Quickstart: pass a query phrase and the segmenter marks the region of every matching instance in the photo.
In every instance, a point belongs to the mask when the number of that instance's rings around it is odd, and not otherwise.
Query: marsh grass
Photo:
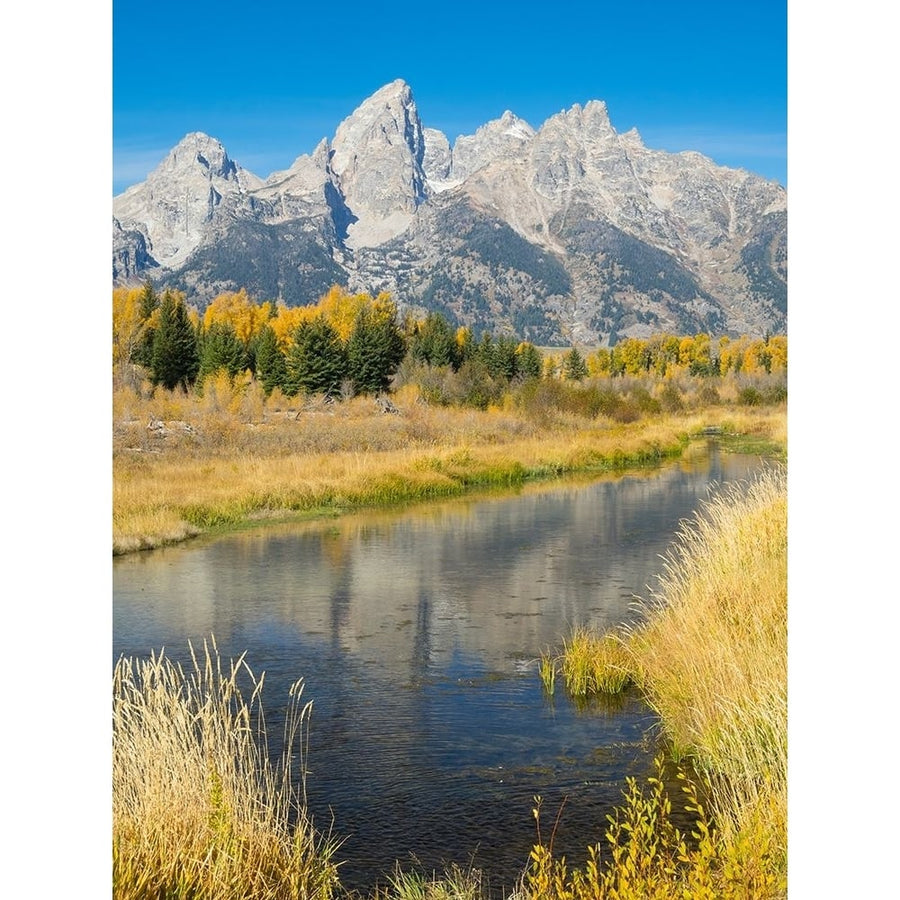
[[[466,869],[454,863],[439,876],[435,872],[430,876],[417,869],[404,869],[398,865],[388,880],[388,886],[376,888],[371,900],[481,900],[486,894],[481,872],[473,868]]]
[[[647,702],[659,715],[671,755],[691,762],[692,777],[681,776],[696,821],[690,842],[670,825],[670,803],[660,779],[650,779],[647,793],[630,781],[624,804],[606,833],[612,855],[601,867],[598,844],[584,869],[571,871],[540,842],[533,851],[525,896],[559,898],[725,897],[774,898],[786,895],[787,849],[787,498],[785,470],[775,465],[750,483],[734,485],[718,493],[682,528],[666,559],[658,590],[642,604],[643,622],[629,630],[597,636],[578,629],[566,643],[559,667],[572,673],[566,688],[583,696],[600,690],[597,674],[610,647],[624,654],[620,667],[633,677]]]
[[[557,658],[548,652],[541,655],[539,662],[539,676],[545,691],[548,696],[552,697],[555,692],[555,688],[557,669]]]
[[[316,831],[306,812],[302,774],[294,771],[293,757],[302,751],[312,703],[302,701],[302,681],[292,685],[281,760],[274,764],[269,757],[261,699],[263,677],[256,679],[242,657],[224,668],[213,639],[198,657],[192,646],[193,669],[186,672],[161,654],[143,662],[123,657],[115,666],[113,721],[113,895],[116,900],[142,900],[165,897],[223,900],[277,898],[328,900],[338,887],[337,869],[333,859],[338,842]]]
[[[682,531],[667,559],[656,595],[644,603],[645,622],[631,633],[628,646],[640,664],[642,689],[660,716],[667,736],[676,751],[690,754],[715,789],[715,811],[720,827],[739,829],[758,804],[780,799],[786,804],[787,748],[787,494],[784,468],[770,468],[749,485],[735,485],[715,496]]]
[[[595,694],[618,694],[633,682],[633,660],[621,638],[613,632],[598,634],[589,628],[582,626],[574,629],[572,633],[565,641],[559,663],[566,691],[573,697]]]
[[[784,408],[717,407],[702,411],[686,406],[678,415],[657,415],[627,424],[600,416],[593,418],[554,408],[550,417],[537,421],[514,406],[484,410],[426,405],[413,385],[407,385],[393,397],[400,415],[383,415],[370,397],[357,397],[328,405],[318,398],[261,397],[257,384],[219,379],[205,384],[203,396],[158,390],[149,394],[121,387],[113,395],[113,551],[121,553],[185,539],[199,532],[237,526],[253,520],[313,511],[336,511],[457,496],[472,488],[511,485],[583,471],[605,472],[658,463],[682,453],[690,437],[713,423],[764,436],[779,428]]]

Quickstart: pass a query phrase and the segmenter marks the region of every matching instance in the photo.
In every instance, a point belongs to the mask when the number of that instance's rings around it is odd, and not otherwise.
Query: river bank
[[[763,452],[784,452],[786,445],[786,404],[753,408],[723,403],[667,414],[652,414],[624,423],[601,417],[590,419],[553,410],[473,409],[428,406],[412,394],[397,396],[388,413],[368,397],[333,403],[311,401],[294,408],[270,408],[264,403],[238,405],[172,394],[143,399],[133,393],[114,395],[113,462],[113,554],[121,554],[182,541],[201,534],[284,518],[334,515],[356,509],[458,496],[477,488],[513,485],[580,472],[623,470],[680,456],[693,438],[714,431],[728,440],[755,441]]]
[[[559,856],[564,853],[573,878],[585,845],[567,846],[564,833],[579,805],[578,796],[569,796],[563,829],[545,845],[538,834],[527,876],[512,894],[512,881],[481,880],[473,867],[468,873],[445,872],[440,884],[425,886],[429,872],[440,871],[438,862],[418,854],[429,851],[428,840],[436,840],[445,858],[463,860],[465,842],[453,853],[454,838],[470,815],[456,794],[456,786],[477,774],[477,806],[486,805],[485,787],[493,799],[490,814],[478,837],[489,843],[501,824],[504,842],[516,848],[516,867],[525,864],[529,845],[511,839],[513,830],[503,818],[502,806],[494,805],[501,796],[517,789],[517,798],[507,797],[518,817],[527,820],[532,796],[544,796],[543,836],[548,837],[561,801],[556,764],[544,755],[548,733],[569,715],[569,704],[558,704],[550,721],[534,710],[529,717],[536,727],[525,744],[522,770],[511,753],[517,741],[497,738],[492,729],[481,740],[496,756],[475,756],[483,768],[473,769],[471,763],[452,765],[453,778],[449,782],[433,775],[426,778],[426,799],[424,810],[416,810],[415,821],[429,823],[414,840],[416,855],[427,860],[427,868],[410,867],[407,845],[396,831],[386,828],[386,809],[404,791],[397,784],[408,785],[409,772],[384,764],[384,760],[415,760],[414,770],[422,765],[422,754],[409,755],[408,736],[422,733],[407,701],[402,698],[405,682],[410,681],[411,696],[422,698],[430,733],[441,722],[454,747],[466,737],[484,730],[463,727],[453,714],[437,714],[434,693],[422,692],[423,680],[410,678],[411,666],[422,659],[416,648],[426,644],[431,662],[443,659],[452,678],[445,680],[441,666],[424,670],[426,684],[436,677],[441,698],[451,691],[459,691],[467,711],[479,708],[486,693],[490,696],[503,679],[478,684],[468,676],[483,671],[499,673],[514,665],[516,649],[544,647],[559,625],[535,634],[534,629],[543,619],[535,616],[529,598],[540,596],[543,615],[548,614],[550,605],[561,604],[569,617],[573,610],[563,583],[552,578],[556,564],[550,550],[564,546],[568,578],[593,611],[598,604],[602,584],[608,585],[610,598],[617,594],[614,583],[601,573],[620,572],[613,547],[619,542],[629,562],[642,552],[639,537],[644,529],[634,517],[624,514],[624,506],[607,495],[607,501],[590,507],[607,511],[593,528],[589,516],[579,516],[568,530],[560,527],[561,519],[554,507],[541,500],[538,520],[549,530],[544,542],[524,537],[520,527],[500,527],[495,513],[481,529],[475,526],[468,503],[447,505],[465,511],[463,519],[440,518],[441,529],[426,528],[431,543],[424,550],[413,541],[407,527],[400,542],[372,527],[347,529],[366,554],[357,562],[340,540],[346,518],[338,528],[327,527],[328,539],[303,541],[312,556],[292,541],[288,548],[276,529],[274,540],[281,551],[272,559],[257,551],[268,539],[263,533],[232,536],[223,541],[201,541],[197,546],[144,557],[117,559],[115,568],[135,572],[130,602],[120,579],[116,605],[121,612],[131,603],[141,627],[160,616],[165,605],[152,592],[155,583],[162,593],[173,593],[171,608],[175,630],[161,621],[149,634],[137,639],[127,628],[116,628],[124,646],[177,647],[178,627],[186,627],[189,634],[223,633],[228,643],[221,645],[231,659],[244,652],[248,661],[267,672],[268,696],[284,696],[284,680],[306,673],[311,678],[305,695],[315,699],[317,713],[314,731],[317,746],[325,746],[332,725],[340,747],[348,747],[347,722],[353,722],[352,734],[378,734],[379,754],[361,753],[349,746],[346,757],[332,767],[341,774],[337,783],[325,785],[328,767],[312,758],[312,798],[318,792],[337,813],[329,817],[320,806],[311,811],[316,822],[354,823],[352,839],[340,851],[349,875],[351,864],[373,873],[389,869],[371,866],[371,836],[365,829],[365,819],[355,818],[342,809],[341,781],[364,786],[376,800],[377,814],[373,819],[378,835],[387,830],[390,853],[385,858],[396,858],[405,867],[377,892],[350,893],[357,898],[369,896],[393,900],[430,893],[451,898],[497,898],[496,887],[506,885],[502,896],[535,899],[613,896],[632,898],[683,896],[687,884],[694,895],[730,897],[782,897],[780,880],[783,869],[783,838],[767,827],[784,819],[766,814],[741,833],[749,840],[726,841],[719,830],[696,849],[681,849],[680,841],[668,825],[667,800],[653,793],[660,782],[645,784],[643,768],[637,784],[627,789],[621,814],[639,827],[638,834],[648,838],[632,842],[624,832],[610,850],[600,834],[585,826],[577,830],[586,844],[600,840],[605,863],[629,849],[620,866],[604,870],[601,884],[586,871],[578,886],[559,871]],[[181,817],[196,808],[196,825],[189,829],[200,841],[198,851],[184,855],[164,847],[156,853],[147,823],[156,820],[142,812],[117,816],[117,822],[141,821],[142,825],[132,833],[139,841],[130,852],[131,843],[119,843],[118,861],[136,860],[134,866],[120,866],[119,896],[129,896],[128,885],[140,886],[129,874],[183,872],[186,879],[191,861],[219,853],[223,836],[229,840],[222,862],[241,860],[240,864],[225,874],[248,886],[246,896],[252,896],[255,860],[248,851],[257,844],[253,833],[244,833],[240,821],[229,822],[226,811],[249,809],[250,803],[219,803],[218,779],[210,786],[207,768],[177,783],[214,791],[199,796],[196,804],[172,800],[165,778],[153,782],[158,788],[150,792],[143,765],[137,768],[140,796],[159,797],[158,809],[166,811],[157,832],[162,836],[179,833]],[[703,570],[690,580],[705,587],[709,568],[736,574],[739,584],[725,587],[726,596],[747,601],[737,617],[728,607],[728,624],[755,625],[748,634],[755,635],[763,608],[777,611],[779,603],[763,605],[763,598],[778,599],[783,591],[770,589],[758,566],[751,565],[746,553],[757,545],[747,537],[763,533],[759,521],[745,506],[737,506],[732,520],[742,528],[739,539],[724,542],[741,553],[736,565],[720,563],[712,541],[705,541],[695,555]],[[746,654],[731,651],[732,645],[706,616],[692,633],[700,640],[673,641],[671,628],[661,632],[659,644],[669,661],[675,649],[683,646],[688,663],[703,658],[702,647],[709,646],[712,660],[724,666],[728,675]],[[647,497],[646,486],[660,486],[660,475],[682,479],[695,468],[686,462],[701,445],[697,441],[682,462],[638,478],[614,478],[592,483],[618,493],[622,488],[642,497],[654,518],[661,509],[664,492],[654,491]],[[603,769],[611,764],[608,756],[576,749],[571,728],[564,728],[566,758],[590,760],[595,769],[584,783],[584,793],[598,799],[605,789]],[[764,627],[762,632],[778,640],[762,652],[761,660],[747,668],[755,685],[766,661],[768,672],[783,655],[783,629]],[[544,561],[536,571],[516,561],[505,568],[493,536],[508,533],[519,553]],[[406,585],[401,572],[424,573],[420,560],[444,560],[435,583],[446,588],[431,590],[418,578]],[[460,635],[467,636],[465,646],[491,655],[482,662],[461,669],[451,662],[460,658],[446,652],[459,645]],[[588,564],[592,579],[569,568],[582,546],[589,550],[604,547],[604,552]],[[771,559],[776,571],[782,571],[785,540],[774,535],[759,559]],[[520,606],[503,606],[513,586],[503,573],[523,573],[525,586]],[[325,875],[336,858],[326,853],[307,855],[315,871]],[[145,759],[146,752],[133,753],[136,742],[123,733],[118,752],[127,759]],[[593,722],[586,748],[606,747],[602,722]],[[312,653],[317,643],[329,651],[328,666],[311,664],[307,653]],[[702,668],[709,675],[703,681],[716,694],[724,682],[718,669]],[[475,627],[464,628],[459,617],[465,609],[484,612]],[[657,570],[652,566],[624,578],[628,586],[650,583],[647,573]],[[189,593],[193,612],[186,623],[176,584]],[[572,792],[572,763],[567,761],[561,786],[567,795]],[[383,655],[388,672],[375,663],[374,647],[384,644],[391,649]],[[382,706],[386,723],[404,722],[404,727],[378,727],[373,717]],[[277,558],[302,578],[287,580],[278,572]],[[480,593],[471,580],[471,572],[490,573]],[[202,765],[205,757],[175,749],[172,760],[198,759]],[[340,715],[335,718],[327,687],[334,682]],[[429,627],[421,640],[413,640],[413,624],[416,620]],[[576,509],[585,510],[584,504],[573,501],[568,491],[553,492]],[[276,646],[270,649],[272,614],[280,624]],[[344,651],[364,662],[358,670],[344,661]],[[181,771],[177,764],[160,760],[161,773]],[[322,896],[349,896],[343,886],[323,891]],[[660,546],[644,547],[646,558],[660,559]],[[489,508],[518,506],[522,498],[509,498]],[[541,783],[542,766],[549,762],[552,782]],[[370,577],[341,579],[340,572],[366,572]],[[684,705],[690,710],[696,706],[697,691],[692,689]],[[667,515],[668,531],[687,514]],[[292,855],[287,854],[287,876],[296,878]],[[511,683],[536,680],[533,670],[530,675],[518,674]],[[181,722],[176,710],[162,717],[166,723]],[[620,719],[614,729],[616,745],[624,738]],[[551,576],[552,590],[541,586],[541,573]],[[452,554],[433,545],[439,540],[456,549]],[[277,815],[267,833],[281,834]],[[250,584],[253,598],[273,598],[260,604],[247,599]],[[380,582],[385,586],[383,598],[371,593]],[[448,581],[446,574],[456,572],[463,581]],[[532,614],[520,616],[503,613],[523,609]],[[682,792],[669,782],[672,800]],[[522,492],[527,505],[529,496],[534,511],[532,490]],[[355,596],[355,587],[365,591],[365,602]],[[312,578],[308,597],[299,591]],[[699,613],[698,602],[690,601],[690,612]],[[739,697],[752,700],[752,693],[742,689]],[[283,626],[303,621],[303,630]],[[291,660],[286,672],[276,660]],[[375,560],[382,577],[373,580]],[[683,497],[683,489],[672,490],[671,497]],[[699,602],[709,593],[704,588],[695,598]],[[426,610],[422,618],[411,611],[416,607]],[[403,514],[417,517],[424,514],[424,509]],[[457,598],[457,604],[446,606],[446,597]],[[650,682],[641,675],[642,688],[650,688]],[[393,741],[402,752],[396,757],[392,751]],[[667,590],[667,599],[676,600],[675,591]],[[208,823],[223,823],[210,833]],[[728,753],[736,760],[745,758],[745,754]],[[494,775],[498,763],[502,763],[502,775]],[[475,661],[481,657],[463,654],[463,658]],[[604,820],[601,814],[589,820],[593,823]],[[391,692],[384,691],[384,683],[395,686]],[[363,761],[371,759],[374,764],[367,770]],[[470,546],[459,546],[464,534]],[[124,797],[138,796],[133,791],[124,791]],[[731,533],[727,528],[717,527],[716,532]],[[516,788],[519,779],[527,777],[527,782]],[[339,680],[328,674],[319,674],[341,672]],[[688,748],[672,734],[683,751]],[[543,486],[534,485],[543,499]],[[264,808],[277,811],[277,802]],[[253,552],[234,552],[238,546]],[[765,717],[775,725],[779,717]],[[534,518],[524,511],[524,521]],[[506,646],[496,640],[502,634]],[[309,846],[294,841],[291,846]],[[448,746],[439,739],[438,748]],[[495,779],[502,776],[503,788]],[[330,655],[337,648],[339,656]]]

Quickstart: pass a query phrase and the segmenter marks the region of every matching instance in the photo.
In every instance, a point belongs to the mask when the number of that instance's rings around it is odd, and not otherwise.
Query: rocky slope
[[[548,119],[537,131],[510,111],[451,144],[443,133],[422,125],[409,85],[396,80],[371,96],[309,155],[264,180],[241,168],[215,139],[198,133],[187,135],[149,177],[113,199],[113,283],[131,283],[150,277],[158,285],[180,287],[200,306],[222,291],[244,287],[258,299],[281,299],[290,305],[312,302],[334,282],[370,292],[389,290],[402,308],[437,309],[459,323],[496,332],[508,331],[540,344],[609,344],[626,335],[644,336],[658,331],[762,334],[787,330],[786,192],[779,185],[747,172],[720,167],[698,153],[672,154],[645,148],[637,131],[617,134],[601,101],[577,105]]]

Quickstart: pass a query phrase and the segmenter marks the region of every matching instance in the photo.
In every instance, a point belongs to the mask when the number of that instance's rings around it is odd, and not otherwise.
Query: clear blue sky
[[[334,132],[340,121],[381,86],[399,77],[410,84],[424,125],[443,130],[452,141],[510,109],[536,128],[556,112],[593,99],[606,100],[613,127],[620,133],[637,126],[647,146],[670,151],[696,149],[721,164],[745,168],[787,185],[787,0],[683,0],[634,0],[630,3],[574,0],[557,4],[458,0],[449,4],[395,0],[388,4],[259,0],[255,3],[113,0],[113,192],[144,178],[186,133],[201,130],[222,141],[232,159],[262,178],[288,165]]]

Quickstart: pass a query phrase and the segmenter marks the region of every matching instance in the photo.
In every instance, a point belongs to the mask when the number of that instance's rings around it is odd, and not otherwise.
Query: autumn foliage
[[[715,378],[787,375],[787,338],[783,335],[756,337],[657,334],[647,338],[627,337],[611,347],[540,350],[507,334],[474,333],[467,327],[456,328],[438,311],[420,318],[408,313],[401,320],[395,303],[388,294],[351,293],[336,284],[313,304],[294,308],[269,300],[257,302],[243,290],[218,294],[201,313],[187,305],[183,293],[167,290],[159,297],[149,282],[140,288],[117,287],[113,292],[113,363],[117,384],[138,385],[145,377],[156,387],[192,389],[202,393],[208,380],[224,371],[232,380],[241,375],[259,383],[267,396],[277,389],[286,396],[316,394],[345,397],[360,393],[379,394],[413,381],[429,401],[486,408],[499,402],[511,386],[539,378],[579,384],[634,376],[672,382],[682,377]],[[750,388],[744,401],[750,405],[765,399]]]

